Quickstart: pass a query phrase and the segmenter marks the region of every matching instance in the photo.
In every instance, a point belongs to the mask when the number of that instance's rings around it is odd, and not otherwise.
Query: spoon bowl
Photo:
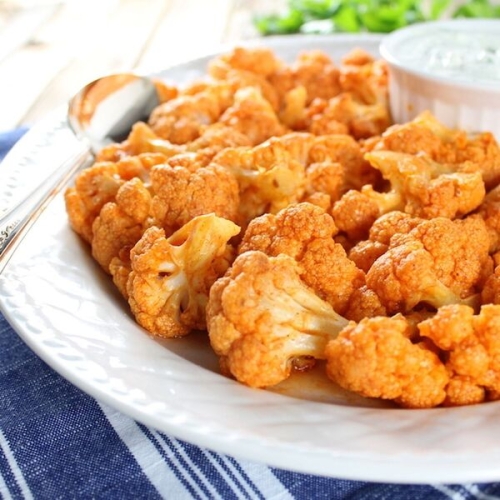
[[[103,77],[88,84],[84,87],[69,101],[68,110],[68,123],[71,128],[78,138],[88,142],[92,151],[96,153],[104,147],[114,142],[120,142],[125,139],[134,123],[147,120],[151,112],[159,103],[159,97],[155,84],[151,79],[133,74],[116,74]]]
[[[62,190],[78,170],[91,161],[94,155],[107,145],[124,140],[134,124],[139,121],[146,121],[153,110],[160,102],[156,86],[150,78],[129,73],[104,76],[84,86],[68,103],[67,121],[70,128],[78,139],[79,149],[59,167],[42,183],[16,204],[3,213],[0,219],[0,274],[2,273],[15,249],[29,229],[52,199]]]

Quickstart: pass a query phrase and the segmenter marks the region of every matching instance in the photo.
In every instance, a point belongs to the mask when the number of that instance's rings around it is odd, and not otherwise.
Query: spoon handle
[[[64,162],[40,185],[32,191],[16,205],[11,208],[0,217],[0,274],[2,273],[17,247],[34,223],[53,199],[58,195],[77,171],[93,159],[90,148],[82,143],[82,148]]]

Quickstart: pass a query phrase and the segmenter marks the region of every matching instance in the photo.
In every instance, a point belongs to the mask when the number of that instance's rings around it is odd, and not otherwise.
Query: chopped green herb
[[[259,15],[254,18],[254,25],[262,35],[270,35],[296,33],[319,33],[323,34],[339,32],[368,32],[387,33],[399,28],[418,22],[440,19],[444,17],[500,18],[500,5],[495,5],[489,0],[464,0],[451,9],[452,0],[429,0],[424,11],[419,0],[288,0],[287,9],[283,14],[274,13]]]

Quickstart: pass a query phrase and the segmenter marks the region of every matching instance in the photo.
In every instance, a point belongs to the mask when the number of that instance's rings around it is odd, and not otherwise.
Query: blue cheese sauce
[[[435,23],[423,24],[407,30],[405,35],[402,31],[399,35],[386,45],[386,51],[394,62],[409,69],[439,77],[449,78],[457,81],[473,83],[481,83],[500,87],[500,21],[495,24],[489,22],[484,25],[476,25],[458,20],[446,23]]]

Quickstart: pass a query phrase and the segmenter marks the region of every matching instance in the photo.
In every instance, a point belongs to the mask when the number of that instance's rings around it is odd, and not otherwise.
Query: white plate
[[[322,400],[324,387],[318,382],[311,392],[299,388],[293,380],[280,389],[281,394],[247,388],[218,374],[216,360],[202,334],[179,340],[159,341],[152,339],[134,322],[127,307],[109,280],[92,260],[86,247],[68,227],[63,200],[60,195],[48,208],[27,236],[0,278],[0,308],[24,341],[53,368],[84,391],[145,424],[192,443],[235,456],[297,471],[348,479],[414,483],[484,481],[500,480],[500,402],[460,408],[416,411],[378,407],[370,402],[333,391]],[[26,189],[24,182],[50,169],[75,143],[63,123],[64,113],[56,112],[54,116],[30,132],[18,145],[2,166],[0,199],[7,199],[6,193]],[[378,37],[285,37],[261,40],[261,44],[271,46],[284,58],[291,61],[300,49],[316,47],[328,51],[337,58],[355,45],[377,52]],[[166,71],[167,76],[177,79],[191,79],[205,71],[206,58]]]

